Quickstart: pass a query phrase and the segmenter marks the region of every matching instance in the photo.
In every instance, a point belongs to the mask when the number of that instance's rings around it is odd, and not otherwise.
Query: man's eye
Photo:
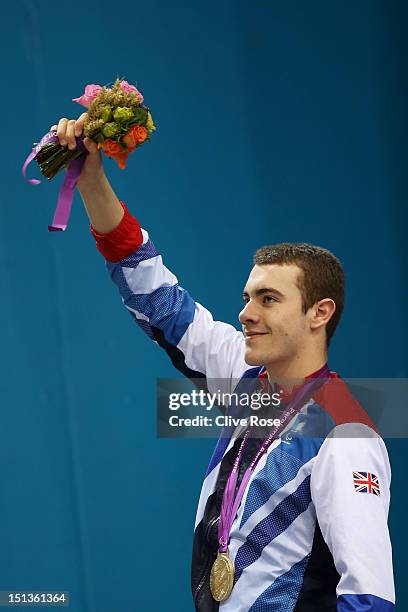
[[[272,296],[264,296],[264,302],[266,303],[270,303],[277,302],[276,298],[275,298]]]
[[[244,304],[247,304],[249,302],[249,298],[244,296],[242,299]]]

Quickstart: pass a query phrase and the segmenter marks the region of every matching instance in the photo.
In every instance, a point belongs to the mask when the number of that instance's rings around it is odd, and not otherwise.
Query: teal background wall
[[[69,100],[81,94],[86,83],[107,83],[122,75],[139,86],[158,126],[154,140],[132,156],[124,173],[107,160],[106,170],[117,193],[146,228],[182,284],[218,318],[238,325],[241,291],[250,269],[253,250],[267,242],[310,241],[332,249],[344,263],[347,277],[347,308],[331,349],[331,367],[347,377],[407,377],[407,179],[407,4],[401,1],[323,2],[164,1],[108,3],[104,0],[63,4],[26,0],[8,5],[0,37],[3,91],[1,167],[3,194],[0,210],[0,316],[2,322],[0,464],[0,590],[69,590],[74,612],[192,611],[189,587],[190,553],[196,504],[213,441],[156,439],[155,378],[174,374],[164,354],[144,337],[124,310],[89,233],[87,219],[77,194],[69,230],[63,234],[48,232],[61,179],[32,188],[21,177],[21,166],[32,145],[62,116],[76,117],[82,110]],[[408,543],[405,522],[407,441],[388,441],[393,471],[393,502],[390,516],[399,610],[407,610],[408,596],[402,560]]]

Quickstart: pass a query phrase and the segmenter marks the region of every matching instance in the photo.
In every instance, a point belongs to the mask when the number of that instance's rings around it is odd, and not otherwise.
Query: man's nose
[[[256,309],[251,301],[246,303],[246,304],[239,314],[239,320],[242,325],[244,325],[251,322],[255,323],[259,322],[259,316],[256,311]]]

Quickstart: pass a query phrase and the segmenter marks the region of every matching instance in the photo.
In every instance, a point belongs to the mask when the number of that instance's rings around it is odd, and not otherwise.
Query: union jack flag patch
[[[380,490],[379,479],[375,474],[367,472],[353,472],[353,477],[354,487],[356,492],[367,493],[371,493],[378,496],[380,495]]]

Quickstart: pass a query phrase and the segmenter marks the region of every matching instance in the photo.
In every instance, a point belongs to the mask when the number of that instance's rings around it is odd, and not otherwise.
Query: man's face
[[[269,265],[255,265],[250,274],[243,293],[245,306],[239,315],[246,341],[245,361],[250,365],[260,365],[271,366],[295,360],[304,352],[311,334],[307,316],[302,309],[302,298],[298,283],[299,276],[303,273],[299,267],[293,264],[287,265],[267,264]]]

